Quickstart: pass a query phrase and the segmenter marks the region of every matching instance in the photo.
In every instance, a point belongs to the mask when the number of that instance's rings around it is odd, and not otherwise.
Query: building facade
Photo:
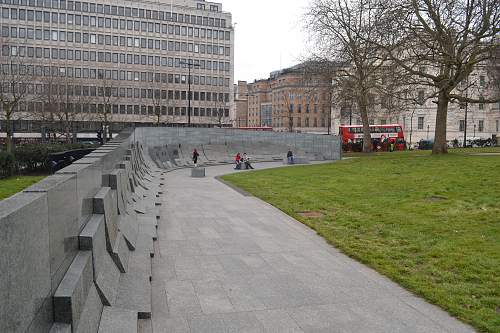
[[[393,124],[397,123],[403,126],[407,143],[413,145],[422,140],[434,140],[437,104],[436,99],[426,97],[433,94],[424,86],[415,88],[418,100],[396,110],[389,110],[379,96],[372,96],[369,115],[370,123],[374,125]],[[450,142],[457,140],[459,145],[463,145],[464,137],[469,141],[477,139],[485,140],[500,136],[500,103],[456,103],[449,103],[448,114],[447,139]],[[488,74],[488,70],[484,67],[480,67],[471,74],[466,82],[462,82],[456,89],[469,97],[480,100],[498,98],[499,93],[499,87],[495,77]],[[361,119],[355,110],[351,111],[342,108],[337,103],[332,106],[332,127],[338,130],[339,125],[361,125]]]
[[[246,81],[238,81],[238,83],[234,85],[234,102],[235,116],[233,124],[234,127],[248,127],[248,85]]]
[[[316,133],[329,133],[331,103],[330,84],[317,77],[309,77],[305,72],[303,64],[271,73],[270,78],[249,84],[249,102],[248,111],[249,127],[271,126],[277,131]]]
[[[27,93],[20,104],[17,120],[23,119],[22,128],[39,120],[55,119],[54,114],[59,112],[70,113],[79,122],[102,122],[104,116],[106,122],[127,123],[185,124],[190,120],[193,125],[202,126],[230,125],[230,109],[233,104],[234,58],[234,38],[231,14],[223,11],[221,4],[202,0],[144,1],[108,1],[85,2],[64,0],[0,0],[0,61],[4,87],[14,71],[30,79],[26,84]]]

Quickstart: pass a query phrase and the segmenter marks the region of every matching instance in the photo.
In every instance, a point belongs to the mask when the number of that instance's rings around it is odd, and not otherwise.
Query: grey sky
[[[251,82],[256,79],[267,78],[270,72],[281,67],[287,67],[296,64],[305,53],[305,34],[303,30],[302,16],[310,0],[222,0],[223,10],[231,12],[233,16],[233,21],[236,25],[235,30],[235,81],[244,80]]]

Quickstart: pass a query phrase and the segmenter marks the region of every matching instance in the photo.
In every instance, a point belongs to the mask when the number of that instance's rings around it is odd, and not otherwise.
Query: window
[[[485,87],[486,83],[486,81],[485,76],[481,75],[479,78],[480,83],[480,87]]]
[[[481,101],[478,105],[479,110],[484,110],[484,105],[485,107],[484,101],[484,97],[479,97],[480,102]]]
[[[465,120],[460,120],[459,123],[459,130],[460,132],[464,132],[465,128]]]
[[[500,120],[496,120],[496,132],[499,132],[500,126]]]
[[[421,106],[422,105],[425,103],[425,92],[423,90],[419,90],[418,93],[418,102]]]
[[[423,130],[424,128],[424,117],[418,117],[418,130]]]
[[[484,120],[479,120],[478,123],[478,130],[479,132],[483,132],[484,130]]]

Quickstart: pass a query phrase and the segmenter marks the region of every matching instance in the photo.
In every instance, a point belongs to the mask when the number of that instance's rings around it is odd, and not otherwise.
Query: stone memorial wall
[[[137,320],[151,316],[151,264],[160,216],[160,198],[163,193],[163,178],[167,164],[160,161],[158,154],[169,154],[168,161],[189,160],[190,149],[199,147],[204,164],[220,162],[236,149],[246,150],[256,155],[259,151],[268,158],[274,156],[281,160],[287,149],[292,149],[311,158],[332,160],[341,158],[340,141],[337,137],[211,129],[138,128],[133,131],[121,133],[118,138],[94,151],[82,159],[12,197],[0,202],[0,332],[137,332]]]

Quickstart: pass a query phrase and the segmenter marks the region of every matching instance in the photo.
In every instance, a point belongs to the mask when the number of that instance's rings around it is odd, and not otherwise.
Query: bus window
[[[402,131],[401,127],[396,127],[396,131],[397,133],[401,133]]]

